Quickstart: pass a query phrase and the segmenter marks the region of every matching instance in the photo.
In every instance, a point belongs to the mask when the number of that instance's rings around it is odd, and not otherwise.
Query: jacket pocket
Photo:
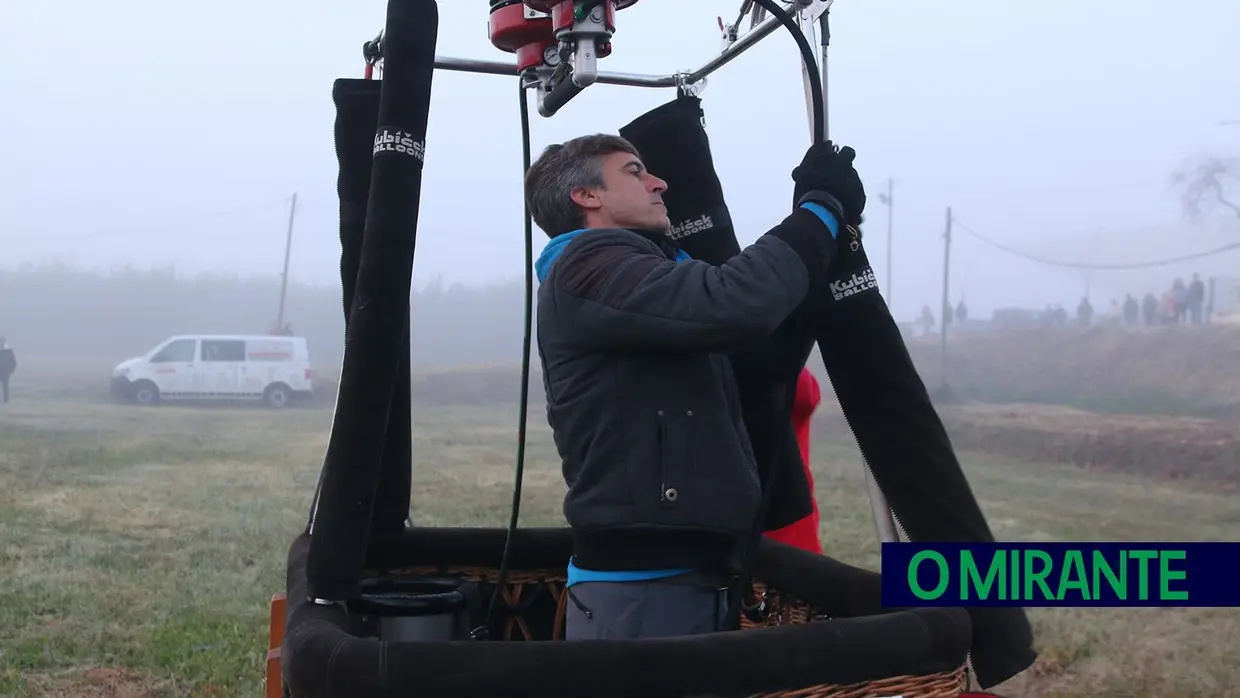
[[[749,511],[760,498],[761,486],[752,460],[735,433],[732,423],[725,411],[681,409],[658,411],[659,503],[663,511],[677,512],[669,519],[684,524],[716,528],[748,525]]]

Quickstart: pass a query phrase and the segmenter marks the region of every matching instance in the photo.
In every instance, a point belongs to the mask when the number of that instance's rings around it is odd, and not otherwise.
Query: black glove
[[[853,148],[846,146],[837,150],[831,140],[812,146],[806,153],[802,161],[792,172],[794,183],[794,206],[809,201],[820,203],[836,214],[837,218],[846,225],[859,226],[866,202],[866,198],[861,180],[853,165],[856,154]]]

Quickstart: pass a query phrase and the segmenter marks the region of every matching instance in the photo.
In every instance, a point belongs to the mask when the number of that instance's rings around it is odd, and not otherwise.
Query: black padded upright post
[[[944,425],[906,347],[904,339],[881,294],[859,234],[843,232],[841,257],[832,268],[827,297],[817,319],[817,341],[830,381],[860,449],[891,508],[911,540],[927,542],[994,542],[994,536],[963,472]],[[969,608],[973,626],[972,661],[982,687],[993,686],[1029,667],[1036,657],[1030,624],[1023,608]]]
[[[338,185],[341,261],[340,268],[346,336],[348,330],[363,242],[372,171],[374,137],[378,124],[382,81],[354,78],[337,79],[333,89],[333,100],[336,107],[335,144],[339,170]],[[411,379],[409,361],[409,329],[406,325],[403,341],[402,364],[397,372],[382,453],[380,474],[371,526],[372,539],[399,534],[409,516],[412,460]]]
[[[995,540],[961,469],[945,429],[912,362],[900,332],[881,295],[861,241],[846,231],[841,236],[841,258],[833,267],[828,296],[809,298],[772,337],[733,354],[746,425],[764,474],[764,486],[773,489],[768,529],[809,513],[798,489],[808,493],[794,439],[783,451],[787,461],[768,463],[773,438],[790,438],[790,420],[783,410],[778,388],[804,363],[816,340],[832,385],[876,480],[913,540],[989,542]],[[620,129],[620,134],[636,145],[649,171],[669,182],[664,198],[672,222],[674,243],[692,257],[720,265],[740,251],[709,148],[699,99],[683,95],[647,112]],[[980,608],[970,610],[974,622],[973,662],[980,681],[989,687],[1028,667],[1034,659],[1030,626],[1022,608]],[[772,483],[765,473],[773,468],[776,474]]]
[[[394,392],[403,365],[408,374],[408,328],[410,290],[439,14],[435,0],[389,0],[383,42],[384,69],[378,113],[378,128],[372,131],[372,171],[363,237],[348,324],[339,390],[307,559],[308,594],[313,598],[336,601],[357,598],[367,553]]]
[[[750,537],[738,551],[738,581],[729,588],[727,626],[739,623],[741,599],[752,575],[755,551],[764,532],[780,528],[810,515],[814,503],[791,422],[795,387],[814,343],[800,313],[794,313],[768,338],[736,348],[728,354],[737,385],[742,414],[757,463],[763,494]],[[620,129],[620,134],[636,147],[649,171],[668,182],[663,198],[672,226],[668,232],[671,242],[693,258],[719,266],[741,251],[714,164],[700,99],[682,92],[676,99],[648,111]]]
[[[691,257],[719,265],[741,252],[719,177],[714,164],[700,98],[682,93],[675,98],[646,112],[619,129],[619,135],[635,146],[648,170],[666,182],[668,187],[663,197],[672,226],[668,236]]]
[[[669,235],[674,245],[693,258],[720,266],[741,251],[714,162],[704,122],[704,111],[699,97],[682,93],[674,99],[647,111],[619,129],[619,134],[635,146],[648,170],[669,185],[663,197],[672,225]],[[793,318],[768,339],[729,353],[738,386],[742,410],[764,488],[770,492],[770,502],[761,523],[763,530],[776,530],[812,513],[812,498],[797,445],[785,390],[795,387],[797,377],[812,348],[812,337]]]

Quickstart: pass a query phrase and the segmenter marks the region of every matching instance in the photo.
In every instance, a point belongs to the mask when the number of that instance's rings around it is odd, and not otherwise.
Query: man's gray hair
[[[624,152],[639,155],[637,149],[627,140],[617,135],[595,134],[576,138],[563,143],[547,147],[526,173],[524,186],[526,201],[534,221],[550,238],[581,228],[584,224],[583,210],[571,199],[572,192],[578,188],[603,186],[601,164],[604,157],[617,152]]]

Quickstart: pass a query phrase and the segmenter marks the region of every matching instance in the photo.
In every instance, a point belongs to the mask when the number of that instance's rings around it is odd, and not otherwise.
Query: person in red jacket
[[[803,368],[798,378],[793,409],[792,418],[804,469],[811,495],[812,511],[810,515],[785,527],[764,533],[769,538],[819,554],[823,553],[819,533],[819,511],[814,491],[814,481],[810,466],[810,423],[813,414],[821,402],[821,393],[819,384],[807,368]]]

